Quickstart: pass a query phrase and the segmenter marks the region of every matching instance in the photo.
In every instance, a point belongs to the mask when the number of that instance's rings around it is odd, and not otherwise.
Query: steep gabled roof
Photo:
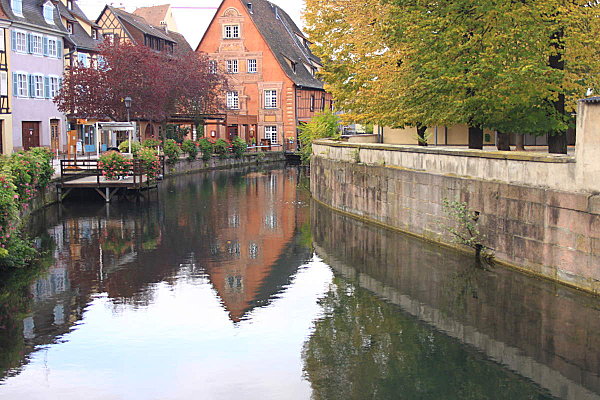
[[[309,88],[323,89],[323,82],[314,77],[305,65],[312,66],[320,65],[320,59],[312,53],[308,46],[305,36],[288,14],[279,7],[266,0],[246,0],[241,2],[243,7],[251,7],[250,15],[256,26],[266,41],[279,62],[280,65],[287,75],[296,85]],[[291,63],[295,63],[295,72],[293,68]]]
[[[194,51],[183,35],[177,32],[171,31],[169,31],[168,34],[176,43],[175,49],[175,53],[178,54],[183,54]]]
[[[43,5],[46,1],[34,0],[22,0],[22,5],[23,17],[16,15],[12,10],[10,0],[0,0],[0,4],[7,16],[11,21],[29,24],[45,29],[59,32],[64,34],[68,33],[61,21],[60,15],[58,9],[54,7],[54,24],[47,23],[43,15]]]
[[[79,21],[82,20],[87,22],[94,27],[98,26],[96,24],[88,20],[79,8],[79,12],[75,13],[76,4],[74,4],[74,10],[69,10],[65,5],[58,1],[58,8],[60,15],[69,21],[73,24],[73,33],[69,35],[70,41],[79,49],[94,51],[98,51],[98,47],[101,40],[96,40],[91,37],[80,23]],[[81,15],[78,15],[80,11]]]
[[[167,20],[168,14],[170,10],[170,4],[164,4],[166,5],[161,5],[137,8],[133,13],[134,14],[141,17],[145,19],[145,21],[151,25],[156,26],[161,26],[161,22]],[[168,26],[169,30],[173,31],[177,30],[176,26]]]
[[[116,17],[123,22],[127,23],[140,31],[145,34],[157,37],[165,40],[174,43],[177,42],[167,35],[162,29],[155,27],[151,25],[143,18],[120,9],[110,6],[106,6]]]

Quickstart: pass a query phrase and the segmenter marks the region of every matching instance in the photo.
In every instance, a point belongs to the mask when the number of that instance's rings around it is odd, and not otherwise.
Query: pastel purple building
[[[17,150],[40,146],[50,147],[54,151],[61,150],[60,145],[65,135],[65,116],[57,108],[53,101],[61,86],[64,67],[64,39],[69,33],[62,23],[58,10],[52,1],[26,0],[0,0],[3,9],[11,23],[9,37],[13,147]]]

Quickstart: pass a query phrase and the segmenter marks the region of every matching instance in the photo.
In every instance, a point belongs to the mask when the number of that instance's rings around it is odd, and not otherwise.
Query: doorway
[[[40,147],[40,121],[31,122],[27,122],[23,121],[22,124],[22,139],[23,149],[26,150],[37,147]]]
[[[51,144],[50,142],[52,152],[56,155],[59,150],[60,141],[59,126],[59,120],[57,119],[52,119],[50,120],[50,124]]]

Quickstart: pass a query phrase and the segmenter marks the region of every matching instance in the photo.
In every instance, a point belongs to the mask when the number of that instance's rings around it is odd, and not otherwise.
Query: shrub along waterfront
[[[0,156],[0,269],[20,267],[26,266],[33,260],[37,253],[30,242],[26,239],[23,230],[23,223],[22,216],[29,207],[29,203],[35,196],[39,190],[48,186],[54,172],[51,162],[52,154],[47,148],[36,148],[26,152],[19,152],[9,156]]]

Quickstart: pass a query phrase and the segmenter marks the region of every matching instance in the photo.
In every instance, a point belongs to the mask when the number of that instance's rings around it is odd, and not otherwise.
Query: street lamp
[[[130,120],[130,110],[132,103],[132,98],[129,96],[128,96],[124,98],[124,101],[127,112],[127,121],[129,124]]]

